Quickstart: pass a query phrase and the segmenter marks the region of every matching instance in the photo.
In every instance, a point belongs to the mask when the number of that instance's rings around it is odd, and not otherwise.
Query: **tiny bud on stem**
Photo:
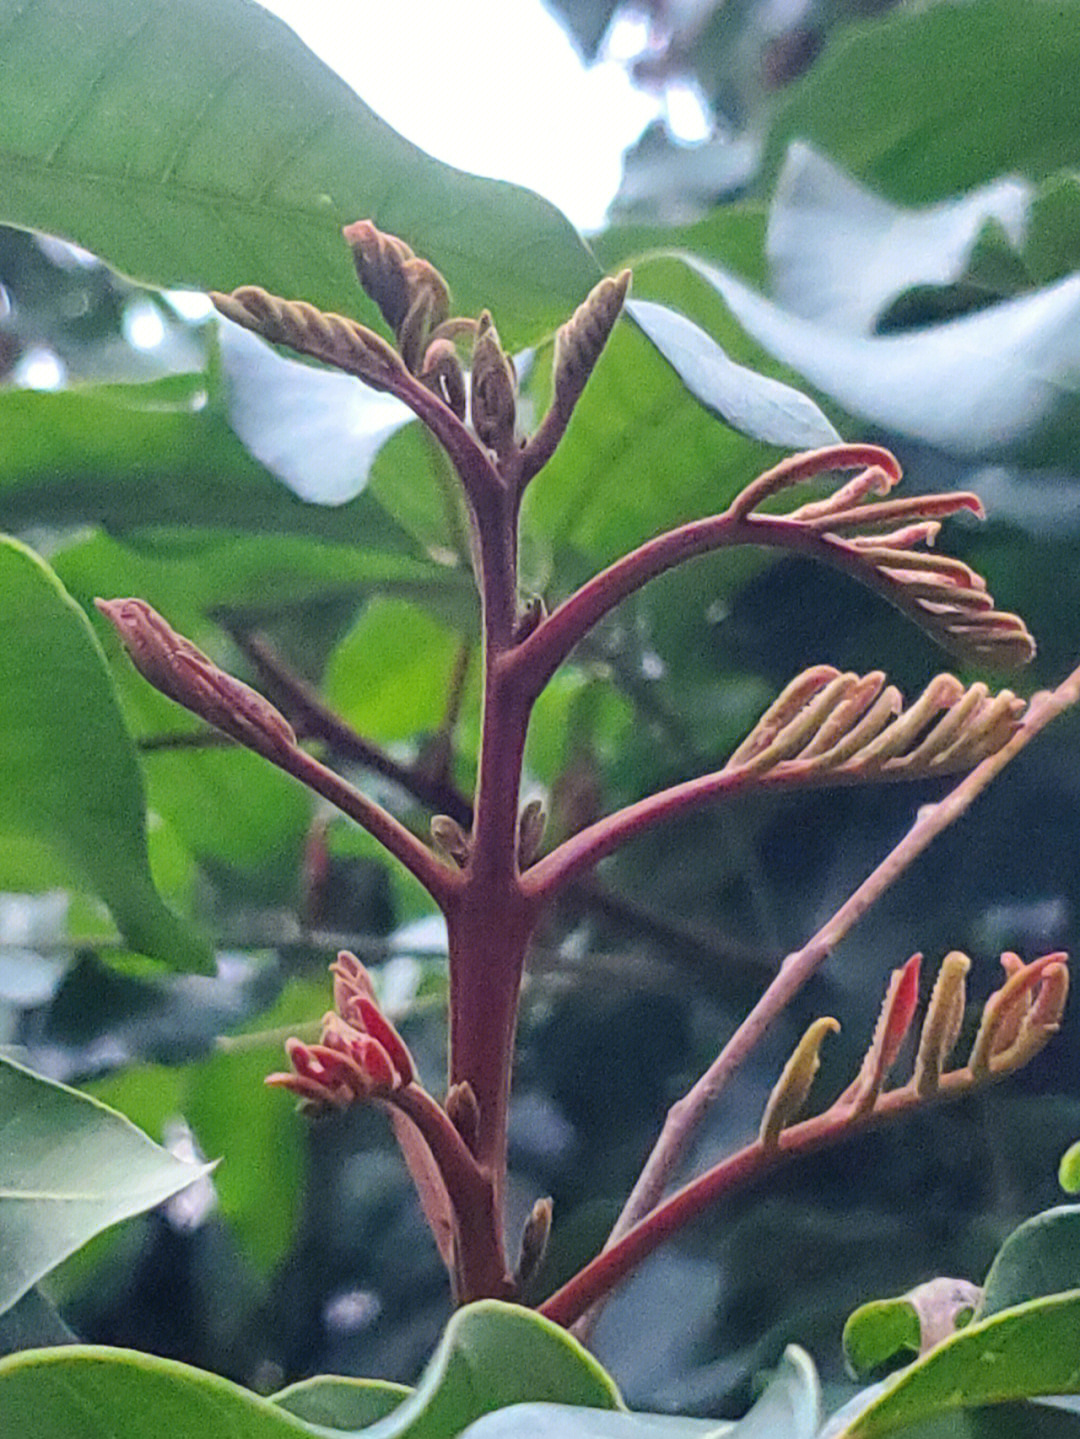
[[[284,716],[257,692],[220,669],[205,654],[177,632],[144,600],[133,598],[94,601],[97,609],[111,621],[136,668],[155,688],[244,745],[264,754],[278,755],[296,748],[296,735]]]

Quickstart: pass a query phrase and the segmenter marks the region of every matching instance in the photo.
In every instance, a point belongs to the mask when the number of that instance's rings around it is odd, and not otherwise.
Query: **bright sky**
[[[297,0],[263,0],[392,127],[434,156],[466,170],[523,184],[553,200],[581,230],[598,230],[619,182],[622,152],[661,109],[660,102],[633,89],[622,66],[612,56],[586,70],[562,29],[537,0]],[[624,24],[615,46],[639,49],[642,37]]]

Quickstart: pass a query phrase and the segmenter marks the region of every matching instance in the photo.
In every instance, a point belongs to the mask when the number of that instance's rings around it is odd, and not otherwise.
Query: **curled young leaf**
[[[857,1114],[873,1108],[886,1078],[895,1064],[916,1012],[922,954],[917,952],[901,967],[893,971],[871,1043],[857,1077],[847,1095],[853,1103],[853,1112]]]
[[[956,1044],[964,1014],[966,995],[965,980],[971,961],[959,951],[952,951],[943,960],[929,1003],[915,1062],[913,1082],[917,1094],[924,1098],[936,1091],[946,1064]]]
[[[834,1017],[821,1017],[811,1024],[789,1058],[767,1102],[759,1130],[760,1141],[765,1148],[773,1148],[778,1144],[782,1131],[798,1117],[808,1097],[815,1076],[820,1066],[820,1048],[827,1034],[839,1032],[840,1024]]]
[[[516,418],[516,382],[513,366],[503,350],[489,313],[485,310],[478,323],[472,359],[470,402],[473,427],[482,444],[496,453],[502,460],[513,450]]]
[[[211,291],[210,299],[223,315],[274,344],[282,344],[360,378],[373,390],[393,390],[395,377],[404,375],[405,367],[401,358],[389,344],[374,332],[355,321],[339,315],[326,313],[303,301],[286,301],[255,286],[244,286],[228,295]]]
[[[297,747],[296,735],[284,716],[256,691],[218,668],[205,654],[177,632],[144,600],[133,598],[94,601],[98,609],[112,623],[137,669],[155,688],[244,745],[261,753],[276,757]]]
[[[345,227],[342,234],[352,251],[358,278],[365,291],[375,302],[397,337],[407,369],[415,373],[423,356],[431,332],[448,318],[450,303],[449,290],[441,274],[428,261],[418,258],[405,242],[396,237],[379,231],[370,221],[364,220]]]
[[[938,644],[970,660],[993,666],[1008,667],[1028,663],[1036,651],[1033,640],[1019,616],[997,610],[981,576],[960,561],[930,552],[943,518],[965,510],[983,518],[980,498],[969,492],[921,495],[898,500],[884,498],[902,477],[899,465],[892,453],[874,446],[841,445],[791,456],[749,484],[730,505],[727,516],[770,531],[769,542],[804,551],[813,536],[811,552],[871,586],[922,627]],[[758,514],[758,507],[770,497],[810,478],[863,465],[859,473],[824,499],[809,502],[781,518]]]
[[[1016,733],[1025,704],[1007,689],[993,696],[982,683],[965,688],[952,674],[938,675],[912,704],[905,708],[900,694],[879,670],[863,676],[840,672],[828,666],[814,666],[791,682],[730,757],[724,771],[839,781],[928,776],[966,770],[1002,747]]]

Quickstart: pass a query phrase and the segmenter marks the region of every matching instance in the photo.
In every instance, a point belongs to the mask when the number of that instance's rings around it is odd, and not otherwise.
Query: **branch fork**
[[[839,445],[789,457],[748,484],[726,510],[660,534],[618,560],[551,609],[518,591],[518,523],[522,496],[560,444],[622,309],[630,272],[602,279],[554,338],[553,399],[533,435],[520,435],[517,376],[490,314],[456,317],[444,277],[403,242],[363,220],[345,229],[361,284],[378,307],[394,342],[353,320],[249,286],[212,299],[223,314],[268,340],[313,357],[401,399],[428,429],[456,471],[471,516],[483,635],[483,705],[476,788],[470,802],[443,783],[410,790],[434,809],[428,843],[306,751],[287,720],[267,699],[222,670],[140,599],[98,601],[143,676],[172,699],[288,772],[368,831],[424,885],[448,923],[450,980],[450,1056],[447,1094],[441,1104],[421,1085],[408,1047],[382,1011],[363,965],[344,950],[334,965],[334,1003],[315,1042],[288,1041],[289,1070],[268,1079],[316,1109],[374,1102],[388,1113],[458,1299],[516,1295],[541,1258],[551,1221],[550,1201],[538,1200],[525,1229],[516,1270],[507,1263],[503,1226],[508,1096],[521,980],[529,944],[549,902],[606,856],[655,826],[703,805],[752,791],[964,774],[948,795],[923,809],[907,835],[811,940],[788,958],[712,1065],[673,1110],[605,1250],[542,1309],[567,1324],[597,1304],[652,1247],[718,1197],[794,1153],[837,1139],[853,1127],[995,1078],[1026,1062],[1056,1031],[1069,983],[1062,954],[1024,963],[1005,955],[1006,980],[987,1006],[967,1065],[949,1069],[963,1014],[966,956],[947,955],[932,994],[908,1084],[887,1089],[917,1011],[919,956],[895,971],[873,1039],[853,1084],[822,1115],[802,1119],[833,1017],[818,1019],[794,1050],[767,1105],[757,1141],[665,1199],[666,1189],[703,1114],[779,1013],[868,908],[1044,724],[1080,696],[1080,670],[1056,691],[1030,701],[941,674],[909,705],[879,670],[862,676],[816,665],[790,683],[720,770],[645,797],[545,850],[543,806],[521,803],[522,765],[530,711],[554,672],[600,621],[650,581],[698,556],[741,544],[777,549],[828,563],[885,597],[945,648],[979,664],[1009,666],[1030,660],[1035,646],[1021,619],[998,610],[976,571],[933,550],[943,519],[962,510],[982,515],[978,497],[964,493],[892,498],[902,473],[894,456],[877,445]],[[296,687],[299,714],[356,756],[409,785],[409,776]],[[830,492],[779,514],[764,508],[805,481],[853,471]]]

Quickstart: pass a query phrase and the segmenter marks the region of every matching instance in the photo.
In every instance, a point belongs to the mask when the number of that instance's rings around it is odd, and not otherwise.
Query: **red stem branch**
[[[813,1152],[843,1140],[884,1119],[902,1115],[914,1107],[962,1095],[978,1083],[967,1069],[943,1075],[934,1096],[920,1097],[911,1085],[881,1094],[875,1107],[860,1114],[837,1103],[824,1113],[784,1129],[776,1146],[766,1146],[759,1140],[734,1153],[679,1189],[622,1234],[538,1308],[542,1315],[566,1327],[575,1324],[597,1306],[659,1246],[688,1225],[711,1206],[774,1170],[792,1157]]]
[[[839,942],[939,834],[956,821],[1009,762],[1047,724],[1080,698],[1080,667],[1054,690],[1034,695],[1015,734],[1001,749],[983,761],[938,802],[923,807],[909,831],[806,945],[786,957],[779,971],[717,1058],[686,1095],[672,1107],[659,1138],[607,1243],[612,1246],[656,1206],[705,1114],[780,1013],[817,970]]]
[[[867,562],[866,558],[849,544],[798,519],[764,515],[735,516],[729,512],[687,524],[646,543],[593,578],[554,611],[519,649],[514,661],[528,671],[529,688],[538,694],[570,652],[609,611],[651,580],[700,555],[736,545],[752,545],[783,550],[819,561],[849,575],[902,609],[903,586]],[[950,496],[950,513],[966,506],[967,495]]]
[[[461,886],[461,877],[389,813],[315,758],[298,747],[278,753],[266,751],[265,757],[318,793],[369,833],[421,883],[441,909],[445,910]]]

